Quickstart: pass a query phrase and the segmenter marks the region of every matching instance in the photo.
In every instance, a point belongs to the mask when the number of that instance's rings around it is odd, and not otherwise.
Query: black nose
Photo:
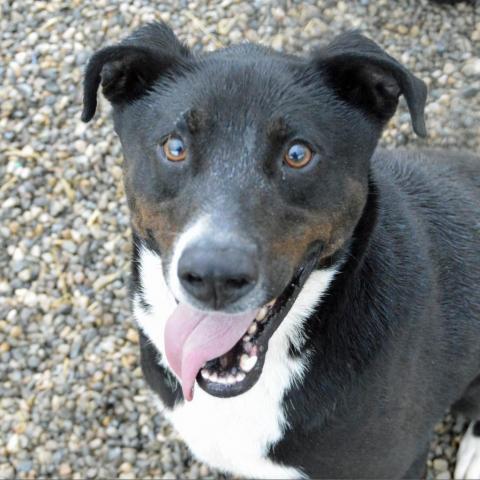
[[[188,293],[210,308],[220,309],[234,302],[244,296],[253,289],[258,280],[258,263],[255,246],[222,246],[206,243],[189,247],[183,252],[178,265],[178,274],[181,284]]]

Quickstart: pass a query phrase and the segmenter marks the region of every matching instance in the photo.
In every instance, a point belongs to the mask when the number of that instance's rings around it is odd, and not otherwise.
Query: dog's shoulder
[[[377,173],[388,172],[400,180],[408,178],[417,179],[425,178],[426,182],[434,184],[441,179],[460,186],[465,182],[470,183],[480,190],[480,157],[467,152],[430,149],[420,149],[416,150],[398,149],[393,150],[377,149],[372,158],[372,167]]]
[[[408,202],[410,207],[419,213],[423,212],[435,217],[435,212],[451,213],[452,221],[463,221],[467,227],[473,223],[473,219],[478,213],[478,207],[480,200],[480,158],[468,153],[433,150],[386,150],[378,149],[372,159],[372,174],[375,179],[384,189],[397,192],[404,200]],[[388,195],[385,201],[389,201]]]
[[[465,303],[462,299],[469,298],[468,303],[478,308],[480,300],[480,269],[478,263],[478,252],[480,248],[479,222],[480,218],[480,158],[464,153],[429,150],[408,151],[404,150],[387,151],[379,150],[372,159],[372,175],[379,191],[383,222],[388,227],[383,234],[388,236],[402,228],[406,228],[415,235],[414,240],[417,249],[424,249],[424,258],[435,272],[435,283],[442,292],[443,304],[449,306],[451,317],[459,316],[459,311]],[[468,308],[464,315],[468,316]]]

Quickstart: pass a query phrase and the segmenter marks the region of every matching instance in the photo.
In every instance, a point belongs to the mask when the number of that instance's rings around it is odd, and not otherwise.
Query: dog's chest
[[[281,439],[285,426],[285,421],[282,405],[282,399],[285,386],[285,376],[295,365],[289,365],[285,361],[276,365],[274,375],[265,381],[261,379],[251,390],[240,396],[229,398],[219,398],[209,395],[197,386],[193,401],[176,406],[173,410],[164,409],[163,412],[198,459],[220,470],[252,478],[299,478],[301,475],[296,469],[276,464],[266,457],[269,447]],[[263,378],[267,379],[270,372],[264,372]]]
[[[250,390],[236,397],[220,398],[209,395],[196,385],[193,401],[180,404],[172,410],[162,408],[164,415],[168,418],[195,455],[202,461],[220,470],[251,478],[298,478],[302,476],[300,471],[294,468],[273,463],[267,456],[269,448],[281,439],[288,424],[282,406],[284,395],[293,384],[301,383],[308,364],[308,352],[297,358],[292,358],[288,352],[293,341],[298,350],[303,344],[302,324],[310,317],[336,272],[333,268],[312,273],[299,294],[294,304],[269,342],[262,374],[257,382]],[[164,333],[166,321],[176,307],[176,303],[166,284],[160,257],[143,247],[139,255],[141,279],[140,284],[146,302],[151,308],[144,307],[138,294],[133,297],[133,312],[137,323],[145,335],[160,354],[160,361],[163,368],[170,369],[165,357]]]

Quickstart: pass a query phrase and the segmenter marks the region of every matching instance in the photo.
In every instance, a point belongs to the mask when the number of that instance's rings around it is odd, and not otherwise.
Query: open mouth
[[[262,371],[269,339],[280,322],[274,326],[277,309],[276,307],[277,298],[261,308],[243,336],[228,352],[217,358],[207,361],[201,369],[196,379],[200,387],[210,394],[221,397],[230,397],[244,393],[256,383]]]
[[[188,400],[192,400],[195,381],[205,392],[218,397],[231,397],[242,394],[252,388],[261,376],[270,339],[290,310],[306,280],[316,265],[316,257],[308,256],[309,260],[303,263],[287,286],[279,297],[269,302],[256,311],[233,315],[220,312],[208,312],[196,310],[184,304],[179,304],[176,310],[168,320],[165,329],[165,345],[166,355],[170,365],[181,381],[184,397]]]

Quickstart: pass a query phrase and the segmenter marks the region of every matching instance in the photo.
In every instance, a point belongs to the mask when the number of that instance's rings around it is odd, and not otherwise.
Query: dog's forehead
[[[201,74],[206,76],[209,88],[205,90],[205,100],[215,106],[223,114],[235,114],[236,112],[253,113],[258,116],[271,114],[283,106],[290,103],[293,97],[298,97],[302,92],[301,86],[283,61],[266,58],[258,60],[246,61],[239,63],[225,60],[216,62],[204,70]]]
[[[266,120],[286,114],[305,98],[306,89],[299,81],[289,60],[279,55],[265,53],[248,56],[244,53],[240,58],[228,50],[206,56],[191,71],[179,78],[174,78],[165,90],[161,84],[155,90],[161,96],[158,103],[168,104],[172,114],[179,115],[192,110],[200,112],[202,120],[208,120],[224,127],[240,126],[248,134],[247,126],[255,124],[257,128]]]

